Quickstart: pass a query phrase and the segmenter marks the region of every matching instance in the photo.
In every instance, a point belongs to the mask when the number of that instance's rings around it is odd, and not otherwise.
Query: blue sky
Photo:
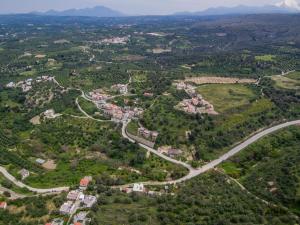
[[[109,7],[123,12],[129,14],[166,14],[175,12],[180,11],[196,11],[205,9],[209,7],[228,6],[233,6],[242,4],[249,5],[259,5],[274,4],[280,0],[209,0],[210,1],[204,0],[0,0],[0,13],[19,13],[35,11],[45,11],[50,9],[61,10],[73,8],[79,8],[92,7],[97,5],[101,5]]]

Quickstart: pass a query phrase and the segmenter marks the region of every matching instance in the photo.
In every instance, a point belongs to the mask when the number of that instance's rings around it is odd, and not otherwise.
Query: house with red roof
[[[0,209],[6,209],[7,207],[7,203],[5,202],[0,202]]]
[[[79,188],[82,190],[86,190],[89,184],[92,179],[91,177],[87,176],[83,178],[80,180],[80,183]]]

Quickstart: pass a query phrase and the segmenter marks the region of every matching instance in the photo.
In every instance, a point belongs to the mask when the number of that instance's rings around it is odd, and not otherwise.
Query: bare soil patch
[[[43,167],[48,170],[52,170],[56,169],[56,165],[57,166],[54,160],[48,160],[43,164],[42,165]]]
[[[38,115],[34,117],[29,121],[34,125],[38,125],[41,124],[40,120],[40,116]]]

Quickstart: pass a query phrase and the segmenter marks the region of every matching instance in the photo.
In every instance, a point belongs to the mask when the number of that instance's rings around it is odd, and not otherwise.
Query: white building
[[[132,191],[135,192],[144,192],[145,190],[144,185],[142,184],[135,183],[133,186],[133,187]]]
[[[12,88],[16,87],[16,84],[13,82],[11,82],[7,84],[6,87],[8,88]]]
[[[63,203],[63,204],[60,208],[60,210],[59,210],[61,214],[65,215],[69,215],[74,213],[76,210],[77,209],[76,204],[71,201],[70,201]]]
[[[85,207],[90,208],[97,202],[97,198],[95,196],[89,195],[85,195],[83,202],[85,206]]]
[[[80,190],[73,190],[69,192],[67,196],[68,201],[69,200],[74,200],[72,201],[78,200],[83,201],[85,196],[84,195]]]
[[[30,172],[28,170],[24,169],[23,169],[19,171],[19,173],[22,177],[22,180],[26,179],[30,174]]]

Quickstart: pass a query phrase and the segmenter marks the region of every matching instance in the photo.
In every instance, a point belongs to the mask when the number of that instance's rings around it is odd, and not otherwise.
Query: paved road
[[[52,188],[46,189],[34,188],[29,186],[25,184],[20,181],[19,181],[7,171],[4,167],[0,166],[0,172],[9,180],[17,186],[22,188],[26,188],[31,191],[34,192],[41,194],[46,193],[59,193],[64,191],[68,191],[69,189],[69,187],[64,187]]]
[[[91,116],[82,109],[78,101],[78,98],[76,98],[76,102],[75,102],[78,108],[86,117],[87,118],[91,119],[98,122],[112,122],[112,120],[105,120],[97,119]]]
[[[0,192],[2,195],[5,191],[6,192],[10,193],[10,195],[9,199],[14,200],[21,198],[24,198],[28,196],[20,194],[19,194],[13,191],[2,186],[0,186]]]
[[[221,156],[217,159],[212,161],[201,167],[197,169],[194,169],[184,163],[170,158],[163,155],[162,158],[175,163],[180,164],[184,166],[190,170],[189,174],[179,179],[170,181],[162,182],[142,182],[143,184],[148,185],[159,185],[174,184],[186,181],[206,172],[209,170],[214,168],[229,158],[238,153],[253,143],[265,136],[272,133],[284,128],[294,125],[300,125],[300,120],[294,120],[296,121],[292,121],[277,125],[270,128],[264,130],[251,137],[245,141],[235,147],[228,152]],[[140,144],[140,146],[150,151],[159,156],[161,156],[156,150]],[[122,135],[126,138],[132,141],[131,139],[127,137],[126,132],[125,132],[127,124],[125,123],[123,126],[122,131]],[[124,185],[126,186],[130,186],[130,184],[128,185]]]
[[[190,170],[190,171],[194,171],[197,170],[193,168],[188,164],[181,161],[176,160],[165,155],[161,153],[160,153],[156,150],[141,143],[138,143],[140,146],[148,151],[153,152],[151,153],[155,154],[161,158],[162,158],[170,162],[181,165]],[[135,143],[136,141],[132,139],[128,136],[126,132],[126,128],[128,124],[130,121],[126,122],[123,122],[122,131],[122,136],[127,139],[131,142]]]
[[[261,138],[267,135],[289,126],[300,124],[300,120],[292,121],[280,124],[264,130],[258,133],[235,147],[217,159],[212,161],[201,167],[197,169],[193,168],[188,164],[184,162],[176,160],[165,155],[157,152],[158,151],[145,145],[140,143],[138,143],[141,147],[166,160],[173,163],[184,166],[185,168],[189,169],[189,174],[179,179],[170,181],[162,182],[151,182],[153,181],[146,182],[142,182],[143,184],[148,185],[157,185],[174,184],[186,181],[193,178],[214,168],[221,163],[236,154]],[[31,191],[35,192],[39,194],[50,193],[58,193],[69,190],[69,187],[62,187],[45,189],[33,188],[19,181],[8,172],[5,168],[0,166],[0,172],[9,180],[19,187],[24,187]],[[122,132],[123,137],[127,139],[132,142],[136,142],[126,134],[126,128],[130,120],[124,123],[123,121]],[[95,120],[103,122],[103,121],[95,119],[88,115],[85,111],[81,109],[80,105],[78,103],[78,97],[76,103],[79,109],[88,117]],[[85,97],[84,93],[81,89],[82,96]],[[127,184],[125,186],[129,186],[132,184]]]

